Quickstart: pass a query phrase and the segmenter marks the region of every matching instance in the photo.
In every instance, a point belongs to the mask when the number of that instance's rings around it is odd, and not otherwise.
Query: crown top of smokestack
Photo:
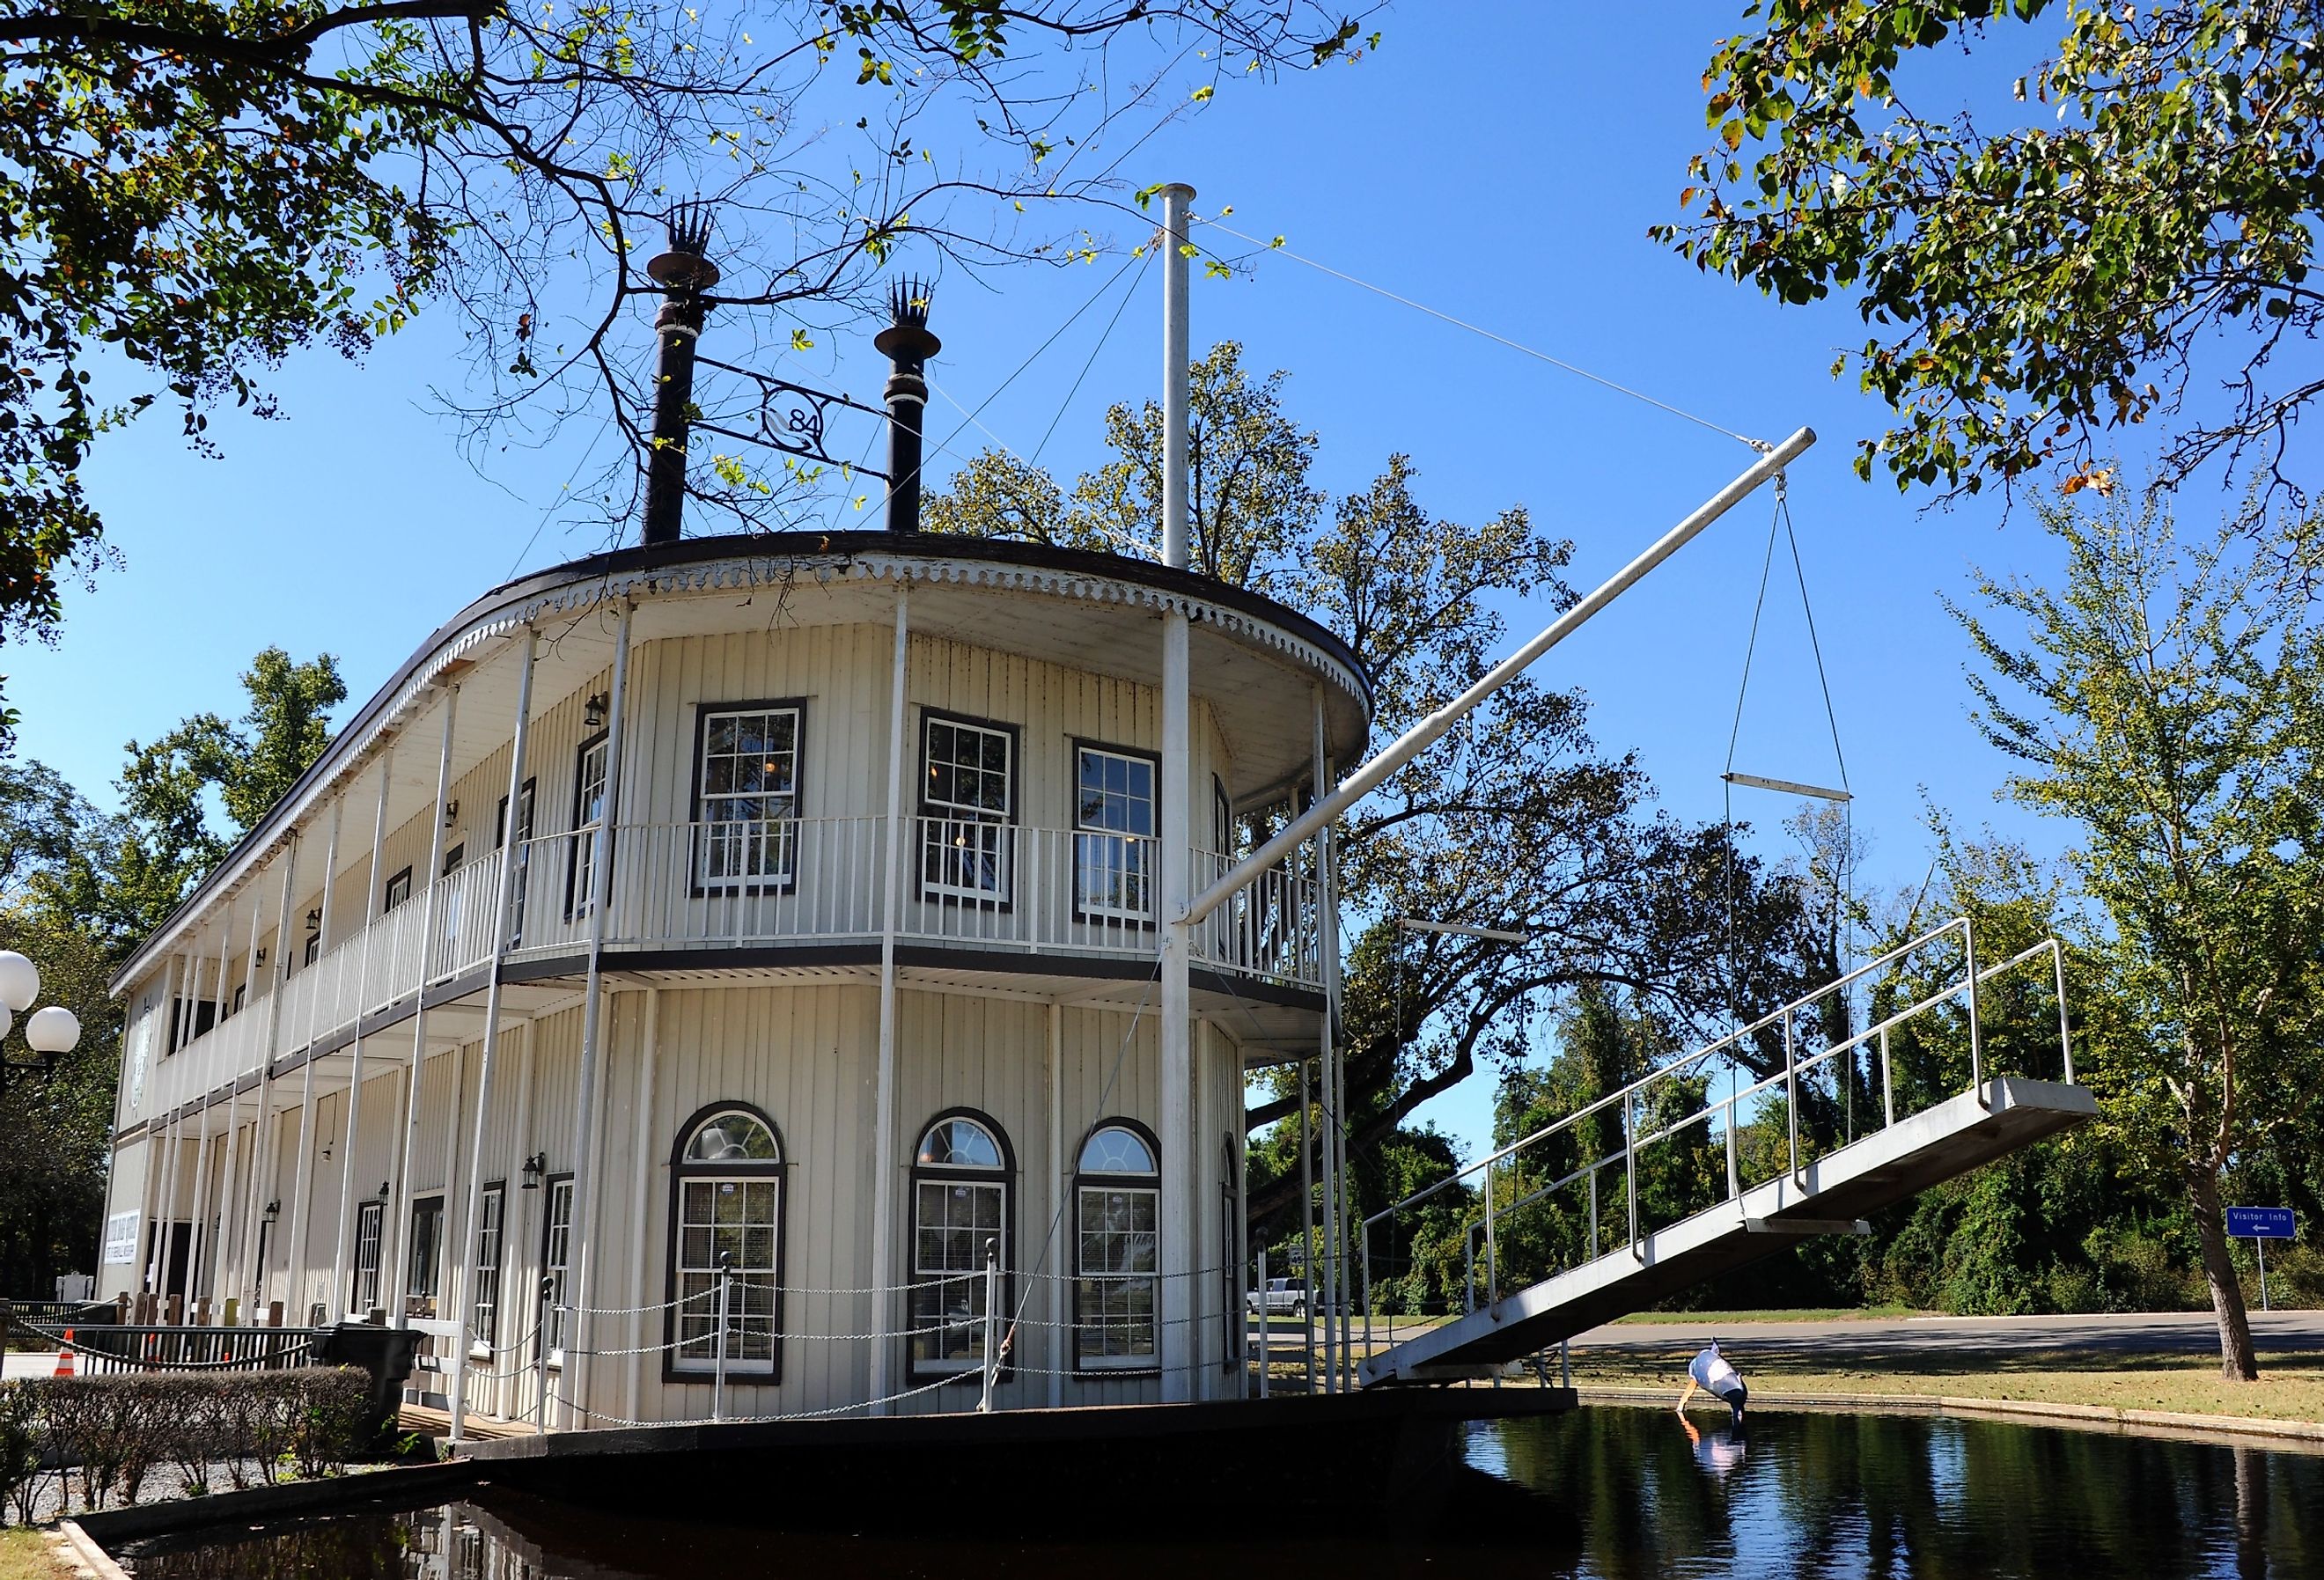
[[[668,250],[648,262],[647,273],[671,291],[701,291],[717,284],[721,272],[706,255],[713,225],[709,205],[696,201],[678,204],[668,218]]]
[[[941,342],[927,328],[932,287],[931,282],[908,277],[891,283],[889,299],[891,325],[874,337],[875,346],[900,368],[915,369],[941,350]]]

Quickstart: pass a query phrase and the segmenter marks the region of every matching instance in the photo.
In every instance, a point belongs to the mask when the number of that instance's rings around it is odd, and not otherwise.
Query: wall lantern
[[[547,1169],[547,1160],[545,1151],[531,1155],[524,1160],[521,1170],[523,1178],[521,1188],[524,1190],[534,1190],[540,1188],[540,1181]]]
[[[587,697],[585,705],[585,727],[594,730],[604,725],[609,702],[606,694],[599,693]]]

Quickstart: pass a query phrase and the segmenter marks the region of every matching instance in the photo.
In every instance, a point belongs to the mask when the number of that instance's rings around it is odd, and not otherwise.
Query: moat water
[[[957,1538],[770,1529],[744,1511],[582,1509],[489,1485],[456,1502],[402,1512],[368,1512],[129,1550],[138,1580],[721,1580],[774,1576],[1068,1579],[1262,1575],[1273,1579],[1442,1575],[1459,1563],[1570,1580],[1628,1580],[1628,1576],[2030,1577],[2273,1580],[2324,1575],[2324,1455],[1951,1418],[1755,1411],[1747,1435],[1696,1421],[1692,1434],[1668,1410],[1606,1408],[1471,1427],[1466,1456],[1491,1492],[1427,1538],[1290,1529],[1259,1537],[1206,1538],[1194,1508],[1122,1509],[1120,1541],[1040,1540],[1044,1511],[1075,1496],[1071,1486],[1031,1488],[1013,1509],[961,1509]],[[766,1520],[780,1520],[780,1488],[770,1487]]]

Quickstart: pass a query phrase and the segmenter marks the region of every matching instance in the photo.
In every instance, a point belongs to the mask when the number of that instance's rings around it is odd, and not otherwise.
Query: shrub
[[[21,1517],[29,1516],[35,1490],[24,1490],[42,1462],[77,1469],[84,1505],[100,1509],[116,1491],[123,1503],[134,1503],[155,1465],[174,1465],[190,1492],[206,1492],[221,1466],[237,1490],[251,1485],[254,1463],[259,1476],[271,1483],[285,1459],[308,1477],[342,1469],[363,1443],[369,1376],[362,1368],[315,1368],[287,1371],[105,1374],[65,1379],[31,1379],[0,1387],[0,1501],[14,1496]]]
[[[32,1392],[24,1381],[0,1382],[0,1510],[13,1503],[18,1523],[31,1523],[45,1476]]]

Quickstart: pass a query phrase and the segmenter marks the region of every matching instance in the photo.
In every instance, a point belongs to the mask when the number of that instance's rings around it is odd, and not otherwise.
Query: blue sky
[[[1703,138],[1699,77],[1713,40],[1736,25],[1740,0],[1638,7],[1409,5],[1384,13],[1385,46],[1356,65],[1222,92],[1205,113],[1164,130],[1123,171],[1132,182],[1190,180],[1203,215],[1233,206],[1226,223],[1741,430],[1770,438],[1812,424],[1825,441],[1794,470],[1790,490],[1873,882],[1917,883],[1928,862],[1923,799],[2055,848],[2058,834],[1991,801],[2005,768],[1967,722],[1961,636],[1938,607],[1939,590],[1960,594],[1971,561],[2043,577],[2052,556],[2028,516],[2003,524],[1997,504],[1935,513],[1849,470],[1853,439],[1879,430],[1886,412],[1828,374],[1835,349],[1860,337],[1851,309],[1781,309],[1649,245]],[[8,654],[9,692],[24,715],[20,747],[101,795],[130,736],[149,737],[198,708],[237,709],[234,676],[260,645],[338,654],[355,696],[367,696],[436,623],[508,575],[600,548],[603,532],[558,513],[576,444],[464,457],[429,394],[462,376],[450,321],[426,319],[358,367],[315,352],[282,370],[282,420],[217,420],[223,460],[188,452],[165,415],[103,445],[88,479],[128,565],[70,603],[61,647]],[[1289,410],[1322,435],[1321,481],[1334,493],[1361,488],[1396,449],[1414,457],[1422,504],[1455,524],[1518,504],[1576,544],[1575,583],[1591,585],[1750,461],[1739,444],[1277,256],[1244,279],[1196,282],[1195,341],[1240,338],[1255,368],[1290,368]],[[1591,693],[1600,742],[1637,752],[1674,813],[1712,818],[1771,502],[1748,503],[1536,671]],[[1159,380],[1159,286],[1151,271],[1073,401],[1060,407],[1112,309],[1088,314],[982,414],[983,426],[1023,454],[1057,420],[1044,459],[1065,476],[1097,460],[1104,404],[1154,395]],[[945,393],[973,408],[1118,265],[940,280],[934,319],[946,348],[931,373]],[[1771,595],[1737,766],[1776,777],[1828,781],[1836,772],[1795,597],[1780,579]],[[882,371],[867,335],[834,343],[837,380],[863,393]],[[1481,1134],[1491,1095],[1481,1080],[1431,1113],[1457,1134]],[[960,420],[940,399],[928,426],[941,440]],[[1512,608],[1513,636],[1530,633],[1547,613]],[[1755,809],[1770,834],[1786,806]]]

